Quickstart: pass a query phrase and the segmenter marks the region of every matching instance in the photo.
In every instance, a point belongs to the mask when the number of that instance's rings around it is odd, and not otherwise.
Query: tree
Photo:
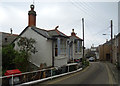
[[[14,48],[13,45],[8,45],[2,48],[2,65],[3,69],[10,69],[14,68],[12,66],[13,64],[12,60],[14,59],[17,52],[12,48]],[[11,68],[11,67],[12,67],[12,68]]]
[[[32,52],[34,54],[37,52],[35,46],[33,45],[37,42],[35,40],[31,38],[21,37],[19,41],[18,40],[17,44],[19,48],[19,53],[18,53],[13,61],[16,65],[17,67],[23,71],[27,71],[28,70],[29,58]]]
[[[14,66],[13,60],[16,56],[18,52],[14,50],[14,46],[10,44],[11,45],[9,45],[2,47],[2,70],[3,72],[2,73],[4,74],[6,70],[10,70],[15,68],[15,64]]]
[[[14,44],[11,44],[3,47],[2,50],[2,65],[3,75],[6,70],[11,70],[17,68],[24,72],[27,71],[29,56],[30,56],[32,52],[33,53],[37,52],[35,47],[34,44],[36,43],[34,39],[31,38],[29,39],[25,37],[24,38],[20,38],[20,39],[17,44],[18,44],[18,45],[20,48],[20,50],[18,51],[14,49]]]
[[[24,52],[23,51],[27,53],[28,54],[34,53],[34,55],[36,51],[37,53],[35,46],[33,45],[37,42],[35,40],[31,38],[21,37],[19,41],[17,43],[20,48],[20,51]]]

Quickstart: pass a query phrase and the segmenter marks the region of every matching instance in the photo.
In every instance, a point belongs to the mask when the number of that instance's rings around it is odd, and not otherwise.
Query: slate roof
[[[59,36],[64,37],[68,37],[68,36],[61,32],[57,29],[52,29],[54,30],[49,30],[47,31],[49,35],[53,37],[54,36]]]
[[[15,40],[13,40],[13,42],[23,34],[26,30],[30,28],[34,31],[46,38],[50,39],[54,39],[54,37],[59,37],[70,38],[70,40],[74,40],[72,39],[77,40],[84,41],[82,39],[75,35],[73,36],[68,36],[57,29],[56,28],[51,30],[47,30],[39,28],[38,28],[34,26],[31,27],[27,26]]]
[[[70,37],[66,35],[58,30],[59,29],[47,30],[43,29],[35,27],[36,26],[30,26],[32,27],[27,26],[18,36],[19,37],[17,37],[11,42],[14,43],[26,30],[31,28],[32,30],[46,38],[50,39],[54,39],[54,37],[63,37],[68,38]]]
[[[47,31],[46,30],[35,27],[32,27],[30,28],[39,34],[45,37],[46,38],[51,38]]]
[[[119,34],[118,32],[117,37],[120,37],[120,33]]]
[[[104,45],[111,45],[111,40],[108,41],[103,44]]]
[[[84,41],[82,39],[75,35],[73,36],[69,36],[71,41],[72,40],[75,39],[73,40],[77,40]]]
[[[57,36],[61,37],[63,37],[70,38],[68,36],[58,30],[59,29],[47,30],[43,29],[32,26],[31,29],[38,33],[39,34],[47,38],[59,37]]]
[[[11,42],[17,38],[15,37],[19,37],[18,36],[17,34],[13,34],[2,32],[0,32],[1,35],[0,36],[2,36],[2,45],[5,46],[3,45],[7,45],[11,43],[13,43]]]

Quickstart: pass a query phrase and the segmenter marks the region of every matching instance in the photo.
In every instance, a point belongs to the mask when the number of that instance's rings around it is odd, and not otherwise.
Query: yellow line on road
[[[76,73],[71,75],[61,79],[48,83],[49,84],[55,84],[56,83],[64,80],[74,76],[86,71],[89,67],[88,65],[88,67],[81,71],[82,72],[78,72]]]
[[[105,64],[107,69],[109,80],[109,82],[110,86],[113,86],[113,81],[112,77],[110,73],[110,71],[107,65]]]

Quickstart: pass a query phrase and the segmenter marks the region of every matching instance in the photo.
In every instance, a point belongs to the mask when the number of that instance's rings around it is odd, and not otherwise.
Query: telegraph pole
[[[82,22],[83,34],[83,60],[84,58],[84,18],[82,18]]]
[[[112,55],[113,51],[112,49],[113,41],[113,21],[111,19],[111,56],[110,61],[112,62],[113,57],[112,59],[113,55],[112,57],[113,53]]]

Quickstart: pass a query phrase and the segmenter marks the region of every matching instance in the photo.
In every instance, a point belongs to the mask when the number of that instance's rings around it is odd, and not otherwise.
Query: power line
[[[101,14],[99,18],[98,15],[96,15],[90,12],[93,12],[89,10],[93,9],[88,5],[87,4],[89,3],[83,2],[85,1],[78,3],[77,1],[77,4],[75,0],[71,0],[71,3],[80,10],[86,14],[91,18],[89,21],[94,24],[96,24],[95,20],[96,22],[96,20],[104,21],[100,19],[105,19],[106,18],[107,21],[107,18],[102,16],[101,17]],[[100,23],[96,23],[100,26],[104,25],[101,23]],[[81,4],[80,5],[80,3],[81,3]],[[88,13],[88,11],[89,11],[89,12]],[[94,18],[93,19],[93,17],[94,17]],[[95,18],[96,18],[97,19],[95,19]],[[92,21],[91,22],[91,20],[92,20]]]
[[[102,34],[102,32],[106,32],[104,31],[109,30],[110,26],[105,29],[103,29],[94,34],[94,35],[98,35],[99,33]]]

